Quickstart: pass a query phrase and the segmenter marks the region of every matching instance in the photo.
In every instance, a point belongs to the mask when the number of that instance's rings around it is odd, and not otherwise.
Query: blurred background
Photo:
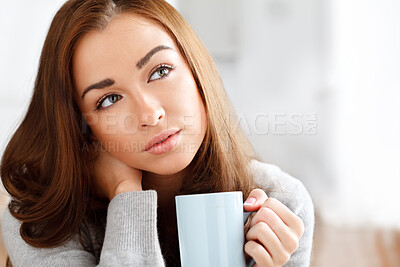
[[[263,161],[275,164],[304,183],[314,201],[316,222],[311,266],[400,266],[400,119],[400,0],[174,0],[171,4],[177,8],[197,32],[217,63],[228,94],[235,107],[241,124]],[[31,96],[41,50],[52,17],[65,0],[11,1],[0,0],[0,78],[2,82],[0,93],[0,150],[1,154],[26,111]],[[6,193],[1,193],[0,205],[3,211],[8,200]],[[4,250],[0,245],[0,260],[4,259]]]

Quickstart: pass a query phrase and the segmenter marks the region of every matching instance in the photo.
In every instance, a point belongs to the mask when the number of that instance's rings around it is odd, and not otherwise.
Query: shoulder
[[[2,225],[1,230],[5,245],[10,255],[12,252],[17,251],[21,252],[21,250],[26,249],[32,251],[43,251],[47,250],[34,247],[25,242],[22,238],[20,234],[20,229],[22,222],[13,217],[8,208],[6,208],[3,214],[2,219]],[[73,249],[80,248],[80,244],[77,237],[76,237],[72,239],[72,242],[65,243],[64,248]]]
[[[4,211],[2,217],[2,223],[1,221],[2,226],[1,229],[3,238],[6,244],[6,245],[13,240],[15,236],[19,236],[19,229],[20,231],[21,222],[12,216],[10,212],[8,206]]]
[[[256,160],[251,160],[250,167],[256,184],[260,186],[267,194],[270,197],[276,198],[284,204],[296,214],[299,215],[304,212],[313,214],[313,205],[311,197],[308,191],[302,182],[281,170],[278,166]]]
[[[77,266],[82,264],[82,263],[88,266],[93,265],[95,259],[85,251],[83,249],[79,241],[79,237],[75,236],[68,242],[60,246],[52,248],[39,248],[31,246],[22,239],[20,232],[21,222],[12,216],[8,208],[6,208],[3,214],[1,230],[5,247],[13,265],[14,266],[50,266],[54,265],[61,266]]]

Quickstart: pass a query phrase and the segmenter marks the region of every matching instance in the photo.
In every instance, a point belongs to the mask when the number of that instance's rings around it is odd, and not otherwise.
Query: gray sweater
[[[99,266],[165,266],[157,231],[157,192],[153,190],[127,192],[115,196],[109,204],[107,214],[107,221],[103,247],[101,253]],[[285,267],[298,267],[309,266],[314,227],[314,213],[313,204],[309,194],[301,182],[285,173],[273,165],[253,160],[251,164],[255,179],[260,187],[267,188],[266,192],[268,196],[278,199],[303,220],[305,227],[305,231],[300,241],[298,249],[294,252]],[[19,233],[20,223],[10,213],[6,208],[2,223],[2,233],[9,256],[13,266],[96,266],[95,257],[90,253],[84,250],[77,236],[65,244],[55,248],[36,248],[29,245],[22,239]]]

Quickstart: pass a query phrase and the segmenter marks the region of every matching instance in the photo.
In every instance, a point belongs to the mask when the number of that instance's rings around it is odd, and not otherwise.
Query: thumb
[[[267,194],[261,189],[255,189],[251,191],[251,192],[243,205],[245,211],[256,211],[260,209],[260,208],[268,198]]]

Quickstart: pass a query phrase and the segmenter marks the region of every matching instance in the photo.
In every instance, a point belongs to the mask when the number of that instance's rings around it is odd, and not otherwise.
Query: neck
[[[159,218],[163,220],[163,215],[175,215],[175,197],[178,193],[182,185],[182,181],[185,173],[185,171],[183,170],[175,174],[167,175],[161,175],[149,172],[143,171],[142,182],[142,186],[143,190],[153,189],[157,191],[158,201],[158,212],[161,217]]]

